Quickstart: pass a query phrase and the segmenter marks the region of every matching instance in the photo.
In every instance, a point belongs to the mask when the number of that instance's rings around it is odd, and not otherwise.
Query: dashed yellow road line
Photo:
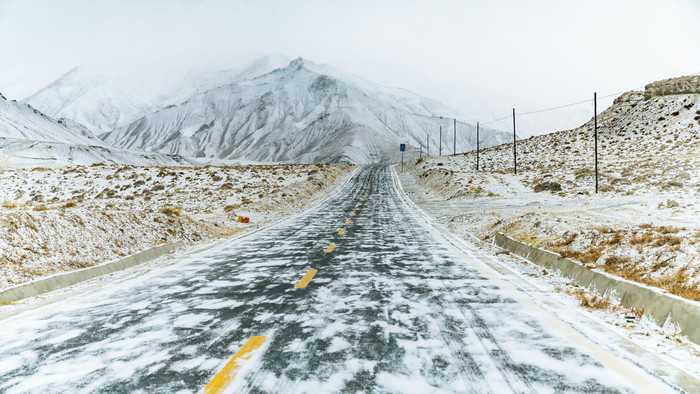
[[[341,229],[338,233],[338,235],[343,235],[346,231],[345,229]]]
[[[317,272],[319,270],[313,269],[309,269],[305,275],[302,278],[295,286],[295,288],[306,288],[308,284]],[[335,247],[335,244],[331,244],[331,246]],[[327,249],[326,253],[329,253]]]
[[[356,211],[359,211],[360,208],[358,208],[360,207],[356,208]]]
[[[363,205],[362,204],[362,203],[358,203],[358,207]]]
[[[350,215],[352,216],[356,216],[356,212],[354,212]]]
[[[346,223],[346,224],[350,224],[351,222],[351,221],[349,218]]]
[[[228,387],[235,377],[239,366],[238,361],[248,359],[252,356],[252,352],[260,347],[266,340],[266,336],[253,336],[240,348],[228,362],[214,377],[204,388],[203,393],[207,394],[222,393]]]
[[[325,253],[330,253],[335,249],[336,245],[335,243],[331,243],[327,248],[325,251]]]

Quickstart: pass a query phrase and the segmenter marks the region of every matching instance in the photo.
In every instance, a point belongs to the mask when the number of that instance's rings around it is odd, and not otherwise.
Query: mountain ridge
[[[319,65],[300,57],[293,60],[284,68],[277,68],[265,74],[238,81],[195,95],[179,105],[173,105],[140,118],[128,126],[102,135],[105,141],[120,148],[141,149],[188,156],[247,159],[257,161],[277,161],[309,163],[343,160],[359,163],[378,161],[395,161],[398,156],[398,143],[407,143],[416,149],[423,144],[426,133],[435,134],[431,146],[437,151],[437,132],[439,125],[451,123],[445,118],[459,116],[454,110],[436,101],[427,99],[403,89],[385,88],[355,76],[349,76],[327,65]],[[471,150],[475,145],[472,126],[459,122],[458,151]],[[511,137],[507,133],[485,130],[484,146],[502,142]]]

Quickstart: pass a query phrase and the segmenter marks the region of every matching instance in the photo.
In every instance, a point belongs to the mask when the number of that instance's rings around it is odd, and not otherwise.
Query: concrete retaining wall
[[[119,260],[83,269],[55,275],[9,288],[0,292],[0,302],[10,302],[15,301],[71,286],[80,282],[111,273],[129,268],[142,263],[152,260],[172,251],[184,246],[182,240],[178,242],[157,246],[129,256]]]
[[[689,300],[666,293],[659,289],[632,282],[601,272],[595,271],[585,268],[582,264],[562,257],[558,254],[537,248],[515,240],[498,232],[493,242],[498,246],[550,270],[557,271],[577,284],[605,297],[619,300],[622,305],[629,308],[643,309],[645,315],[651,318],[658,325],[662,327],[668,323],[676,325],[693,342],[700,345],[700,302]]]

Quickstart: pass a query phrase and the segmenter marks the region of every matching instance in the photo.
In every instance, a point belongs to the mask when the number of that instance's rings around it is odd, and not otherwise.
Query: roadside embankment
[[[182,241],[189,245],[217,237],[231,235],[304,205],[323,195],[334,184],[348,175],[354,167],[343,163],[328,165],[261,165],[218,167],[144,167],[112,165],[77,166],[56,168],[0,169],[0,289],[59,273],[91,267],[106,261],[116,260],[161,244]],[[236,222],[239,215],[252,218],[248,224]]]
[[[525,243],[517,241],[498,232],[493,240],[496,245],[547,269],[556,272],[573,281],[580,286],[610,299],[617,301],[625,307],[637,310],[649,317],[660,327],[675,326],[693,342],[700,345],[700,302],[689,300],[663,292],[659,289],[623,279],[597,270],[592,270],[577,262],[564,258],[558,254],[534,247]]]

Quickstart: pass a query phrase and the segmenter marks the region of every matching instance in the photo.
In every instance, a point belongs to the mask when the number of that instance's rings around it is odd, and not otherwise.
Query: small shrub
[[[679,206],[679,204],[677,201],[669,199],[667,199],[666,206],[668,208],[674,208]]]
[[[615,256],[609,256],[605,261],[605,265],[623,265],[629,262],[631,258],[627,257]]]
[[[179,208],[167,206],[162,208],[161,208],[160,212],[166,215],[171,217],[180,216],[181,212]]]
[[[533,189],[536,192],[548,191],[553,192],[558,192],[562,190],[560,184],[556,182],[551,182],[547,181],[535,185]]]
[[[682,243],[682,239],[679,237],[669,235],[665,235],[663,236],[658,238],[654,244],[652,244],[652,246],[657,247],[668,245],[672,246],[676,245],[680,245]]]
[[[655,239],[653,235],[650,233],[645,233],[640,236],[633,236],[630,240],[630,244],[635,245],[645,245],[650,243]]]
[[[591,263],[595,263],[599,259],[602,253],[599,249],[592,248],[585,252],[565,250],[560,252],[561,257],[569,258],[573,259],[585,264]]]
[[[583,290],[579,289],[574,292],[566,292],[575,296],[579,300],[580,306],[593,309],[608,309],[611,305],[609,300],[605,298],[595,295],[587,296]]]
[[[34,211],[44,211],[49,209],[44,205],[38,205],[33,208]]]
[[[224,211],[228,213],[233,211],[241,207],[241,204],[230,204],[232,205],[227,205],[224,207]]]
[[[71,208],[76,206],[78,204],[74,201],[67,201],[63,206],[63,208]]]

